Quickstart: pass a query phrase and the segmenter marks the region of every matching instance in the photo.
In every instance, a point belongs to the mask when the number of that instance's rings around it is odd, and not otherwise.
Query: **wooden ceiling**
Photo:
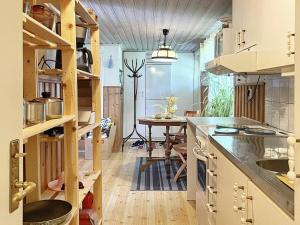
[[[152,50],[158,48],[159,40],[162,41],[162,28],[169,28],[170,32],[168,36],[168,41],[176,51],[185,51],[190,52],[198,49],[200,41],[206,37],[214,26],[220,17],[231,14],[231,0],[81,0],[89,8],[91,8],[98,14],[101,31],[101,44],[122,44],[124,50]]]

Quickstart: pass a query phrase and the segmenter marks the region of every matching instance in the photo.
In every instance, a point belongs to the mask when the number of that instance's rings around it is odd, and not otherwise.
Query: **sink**
[[[260,167],[267,170],[274,172],[277,172],[285,174],[289,171],[288,163],[288,159],[267,159],[263,160],[260,160],[256,161],[256,164]]]

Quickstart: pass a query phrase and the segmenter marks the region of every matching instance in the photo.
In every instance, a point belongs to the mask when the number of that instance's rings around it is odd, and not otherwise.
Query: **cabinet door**
[[[257,57],[258,68],[259,70],[282,66],[286,66],[294,64],[294,55],[288,53],[294,52],[295,45],[294,40],[294,36],[287,37],[289,33],[295,33],[295,0],[260,0],[258,10],[259,30],[258,35],[258,53]],[[290,49],[288,47],[290,44]]]
[[[5,7],[2,7],[1,12],[0,27],[5,31],[5,35],[1,35],[0,40],[3,44],[1,49],[5,54],[0,55],[2,78],[0,85],[1,117],[1,126],[0,131],[1,135],[0,148],[1,152],[0,163],[1,167],[0,174],[0,200],[0,224],[11,225],[19,225],[23,224],[22,219],[22,200],[19,204],[19,208],[12,212],[10,212],[10,188],[13,184],[14,180],[10,182],[10,166],[14,172],[17,168],[13,169],[13,165],[19,165],[19,175],[18,179],[22,182],[23,167],[21,159],[14,164],[10,165],[10,159],[12,158],[10,150],[10,144],[12,140],[18,139],[20,152],[22,152],[22,120],[23,84],[22,64],[23,66],[22,51],[23,46],[22,41],[22,6],[20,1],[9,1],[5,3]]]
[[[242,7],[241,5],[243,19],[242,17],[241,37],[241,50],[247,49],[257,44],[257,0],[242,0]]]
[[[239,52],[241,49],[241,34],[243,15],[243,1],[245,0],[233,0],[232,3],[232,24],[234,36],[234,50],[235,52]]]
[[[253,223],[250,224],[254,225],[265,225],[269,224],[276,225],[290,225],[294,224],[294,221],[288,216],[273,202],[257,187],[250,181],[248,183],[248,196],[252,196],[252,200],[248,200],[248,214],[247,219],[252,219]]]
[[[217,157],[218,157],[217,180],[217,224],[220,225],[224,224],[224,221],[228,221],[227,224],[234,225],[241,225],[242,210],[238,208],[242,206],[241,197],[247,190],[247,184],[248,178],[238,169],[220,152]]]

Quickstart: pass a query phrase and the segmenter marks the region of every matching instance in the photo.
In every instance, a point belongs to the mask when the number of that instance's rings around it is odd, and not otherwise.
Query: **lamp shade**
[[[165,45],[161,45],[159,49],[154,51],[153,51],[152,55],[152,59],[153,61],[162,62],[175,62],[177,60],[177,56],[176,52],[172,50],[170,46]]]

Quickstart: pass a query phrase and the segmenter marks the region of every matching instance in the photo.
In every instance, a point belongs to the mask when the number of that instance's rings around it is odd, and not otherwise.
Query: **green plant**
[[[205,110],[204,111],[204,116],[217,117],[227,117],[232,116],[233,112],[233,94],[232,90],[228,90],[228,88],[220,88],[217,93],[213,98],[207,105]]]

